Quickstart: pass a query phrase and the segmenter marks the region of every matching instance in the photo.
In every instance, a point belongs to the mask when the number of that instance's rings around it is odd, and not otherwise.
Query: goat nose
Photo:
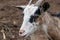
[[[19,34],[23,34],[25,31],[26,30],[21,30],[20,29]]]

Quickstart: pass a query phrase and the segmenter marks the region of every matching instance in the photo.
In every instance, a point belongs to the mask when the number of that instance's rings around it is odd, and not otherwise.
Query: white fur
[[[35,23],[30,23],[29,20],[32,14],[33,16],[35,12],[38,8],[39,7],[35,6],[33,4],[31,5],[27,5],[23,12],[24,14],[23,22],[21,27],[20,30],[22,30],[22,29],[26,31],[22,34],[20,35],[22,36],[30,34],[34,29],[34,25],[33,24]]]

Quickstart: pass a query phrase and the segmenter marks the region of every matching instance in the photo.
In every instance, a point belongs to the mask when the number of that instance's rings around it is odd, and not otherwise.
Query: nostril
[[[19,33],[19,34],[23,34],[25,31],[24,30],[20,30]]]
[[[22,32],[19,33],[22,34]]]

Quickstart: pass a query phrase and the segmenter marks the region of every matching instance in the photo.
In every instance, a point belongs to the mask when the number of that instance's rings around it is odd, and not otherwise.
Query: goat
[[[39,18],[42,14],[43,12],[45,15],[44,11],[45,13],[50,6],[48,2],[45,2],[40,8],[41,3],[45,0],[38,0],[35,4],[31,4],[32,0],[30,0],[30,1],[26,7],[26,5],[16,6],[17,8],[22,9],[23,9],[23,15],[24,13],[23,21],[22,25],[19,31],[19,35],[22,36],[26,36],[26,37],[33,33],[37,30],[40,29],[41,25],[43,28],[43,29],[47,36],[48,37],[51,39],[52,38],[48,35],[47,31],[47,27],[48,27],[46,22],[44,20],[43,24],[41,18],[38,22],[37,19],[39,19]],[[42,16],[42,18],[43,18],[43,17]],[[49,22],[48,21],[48,23],[49,23]]]

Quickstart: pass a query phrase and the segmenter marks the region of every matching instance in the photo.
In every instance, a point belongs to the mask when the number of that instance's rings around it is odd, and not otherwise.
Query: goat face
[[[33,30],[34,32],[34,25],[35,21],[34,20],[34,16],[38,16],[36,15],[40,14],[40,10],[39,10],[38,6],[34,6],[33,4],[31,5],[26,6],[26,7],[23,12],[24,16],[23,18],[23,22],[19,32],[19,35],[23,36],[26,35],[30,34]]]
[[[42,14],[41,13],[39,7],[40,6],[35,6],[33,3],[32,5],[22,6],[18,6],[20,7],[16,6],[19,8],[19,7],[23,9],[23,15],[24,13],[23,21],[22,25],[19,31],[19,35],[22,36],[28,35],[35,31],[35,27],[38,27],[35,25],[40,23],[36,23],[35,20],[35,16],[39,17],[37,16]],[[42,7],[45,12],[49,7],[48,3],[44,3]]]

